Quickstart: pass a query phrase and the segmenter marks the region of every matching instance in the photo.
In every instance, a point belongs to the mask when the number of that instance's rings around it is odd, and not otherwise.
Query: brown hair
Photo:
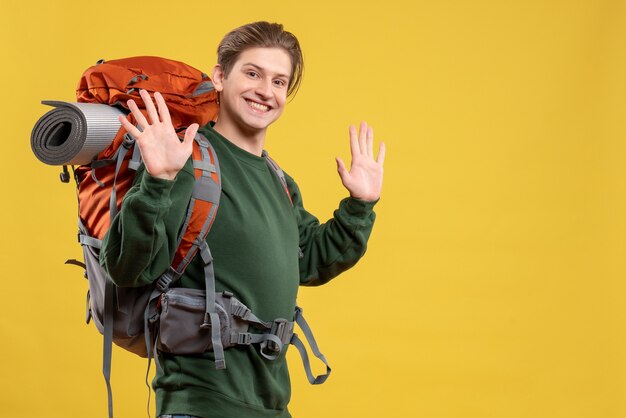
[[[241,53],[246,49],[258,47],[271,48],[282,48],[287,52],[291,59],[291,76],[288,84],[287,97],[296,93],[301,83],[304,65],[302,52],[297,38],[291,33],[284,30],[282,24],[259,21],[242,26],[233,30],[224,36],[217,49],[218,59],[218,64],[221,66],[225,76],[227,76]]]

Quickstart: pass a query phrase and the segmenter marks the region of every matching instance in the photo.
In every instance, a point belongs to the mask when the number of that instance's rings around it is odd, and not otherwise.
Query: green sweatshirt
[[[304,209],[299,189],[291,176],[286,178],[293,205],[277,177],[264,159],[240,149],[206,125],[201,131],[209,140],[218,155],[222,179],[222,190],[219,210],[207,240],[213,256],[217,291],[230,291],[259,317],[267,321],[279,318],[293,319],[298,285],[321,285],[353,266],[364,253],[374,220],[373,203],[350,198],[342,200],[332,219],[323,224]],[[227,370],[215,370],[212,351],[196,356],[161,355],[162,373],[158,372],[153,384],[157,401],[157,414],[186,414],[202,417],[289,417],[290,382],[284,351],[277,360],[269,361],[261,356],[256,345],[226,349],[225,354]],[[173,181],[154,178],[143,170],[138,173],[136,180],[104,240],[100,260],[116,284],[120,286],[139,286],[152,283],[169,267],[176,250],[176,241],[194,185],[193,169],[190,160]],[[204,289],[204,277],[201,259],[197,254],[179,282],[179,286]]]

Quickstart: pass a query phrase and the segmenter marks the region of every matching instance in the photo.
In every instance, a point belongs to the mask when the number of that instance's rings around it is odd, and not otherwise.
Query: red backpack
[[[141,164],[140,155],[133,139],[121,127],[109,146],[100,152],[91,163],[80,165],[74,172],[78,188],[79,212],[79,240],[83,246],[89,284],[89,317],[93,318],[99,331],[105,335],[112,333],[112,341],[124,348],[141,356],[148,356],[143,327],[143,317],[148,298],[145,289],[115,288],[117,310],[107,313],[106,304],[114,302],[105,297],[107,283],[111,286],[111,294],[113,284],[99,265],[98,257],[100,243],[110,225],[111,221],[120,208],[123,198],[132,185],[136,171]],[[81,103],[97,103],[117,107],[127,111],[126,101],[133,98],[145,115],[143,101],[139,95],[139,89],[144,89],[151,93],[159,91],[167,102],[174,128],[181,132],[190,124],[197,123],[201,126],[216,118],[218,110],[217,95],[208,76],[196,69],[181,62],[155,57],[134,57],[100,62],[85,71],[81,78],[76,91],[77,101]],[[194,216],[187,222],[172,268],[181,274],[198,249],[192,245],[203,228],[204,222],[218,203],[217,198],[214,202],[200,201],[194,203]],[[208,152],[210,165],[216,166],[216,155],[206,140],[194,140],[193,157],[194,161],[203,161],[201,144]],[[214,181],[213,189],[219,190],[219,174],[214,170],[208,176]],[[198,179],[203,175],[203,170],[196,168],[195,174]],[[127,117],[132,124],[136,123],[132,114],[128,112]],[[113,321],[107,321],[107,316],[111,317]]]
[[[144,112],[143,101],[139,95],[139,89],[144,89],[151,93],[161,92],[169,108],[173,125],[178,132],[195,122],[202,126],[216,119],[218,110],[217,95],[208,76],[200,71],[181,62],[155,57],[134,57],[130,58],[107,61],[102,60],[85,71],[81,78],[76,91],[77,101],[83,103],[98,103],[127,109],[127,101],[132,98]],[[116,204],[118,209],[125,194],[132,184],[136,167],[127,168],[131,155],[127,153],[121,167],[116,170],[115,165],[106,163],[114,160],[122,145],[133,146],[124,129],[120,129],[110,145],[96,156],[95,160],[100,162],[82,165],[75,170],[75,176],[79,187],[80,217],[90,236],[102,239],[110,224],[109,206],[101,204],[109,200],[98,198],[100,194],[109,194],[107,188],[101,186],[113,183],[116,173]],[[130,112],[127,116],[131,123],[137,123]],[[134,158],[138,158],[137,151]]]

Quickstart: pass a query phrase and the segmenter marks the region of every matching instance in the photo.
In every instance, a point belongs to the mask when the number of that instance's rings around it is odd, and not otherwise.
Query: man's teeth
[[[270,108],[266,105],[265,105],[250,101],[247,101],[248,104],[252,107],[259,110],[264,111],[266,111]]]

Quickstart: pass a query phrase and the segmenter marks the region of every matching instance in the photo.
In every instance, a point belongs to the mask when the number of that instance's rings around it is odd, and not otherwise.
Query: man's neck
[[[213,128],[217,132],[236,146],[254,155],[261,156],[264,146],[266,129],[255,131],[243,131],[234,125],[226,123],[220,123],[219,117]]]

